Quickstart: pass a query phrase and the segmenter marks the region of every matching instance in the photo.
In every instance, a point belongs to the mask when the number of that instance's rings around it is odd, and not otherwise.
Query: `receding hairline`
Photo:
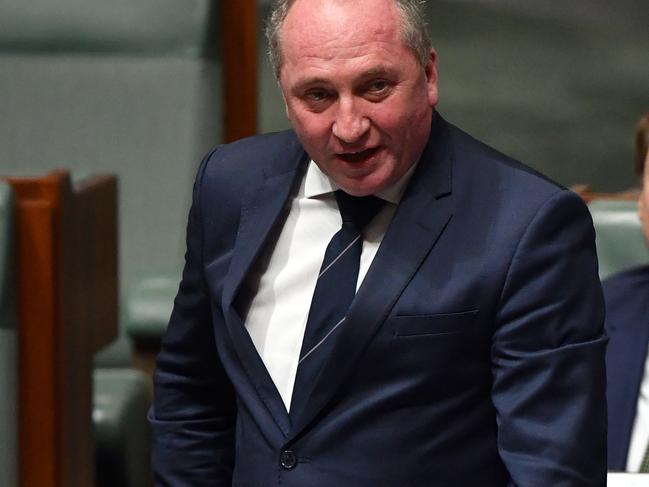
[[[422,11],[426,0],[389,0],[394,10],[398,24],[398,34],[408,49],[412,51],[421,66],[425,67],[432,51],[432,45],[426,29],[426,21]],[[276,76],[279,80],[280,70],[284,63],[283,61],[282,36],[286,21],[292,7],[296,4],[299,0],[277,0],[268,18],[265,31],[268,42],[268,54]],[[340,4],[356,1],[354,0],[328,0]]]
[[[334,35],[337,39],[344,38],[354,39],[359,29],[341,29],[338,25],[342,24],[357,27],[355,18],[346,13],[339,16],[336,11],[324,13],[316,11],[315,15],[307,7],[306,12],[303,6],[297,6],[298,11],[289,11],[283,22],[279,35],[279,44],[282,57],[282,66],[286,60],[285,56],[296,49],[300,50],[305,46],[313,47],[317,50],[323,46],[318,42],[328,42]],[[391,11],[382,13],[382,20],[375,20],[370,24],[365,24],[366,32],[376,35],[378,40],[386,42],[384,35],[396,36],[391,38],[390,43],[404,41],[401,26],[401,14],[395,6],[390,6]],[[353,4],[354,0],[328,0],[332,3],[342,4],[346,3]],[[305,22],[303,15],[310,15],[311,23]],[[395,0],[384,0],[393,4]],[[298,4],[300,0],[294,0],[294,4]],[[303,3],[309,0],[302,0]]]

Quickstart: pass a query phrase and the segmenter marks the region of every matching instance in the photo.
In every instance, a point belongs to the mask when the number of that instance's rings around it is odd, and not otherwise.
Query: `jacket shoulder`
[[[474,177],[484,185],[488,183],[497,184],[503,189],[515,185],[533,193],[552,194],[566,188],[540,172],[484,143],[475,138],[456,126],[449,123],[449,132],[452,143],[454,159],[459,166],[464,166],[468,165],[467,170],[472,173]]]
[[[227,144],[219,145],[210,152],[206,158],[206,171],[233,172],[239,173],[253,169],[257,169],[268,165],[287,164],[293,155],[297,156],[303,150],[295,134],[292,130],[247,137]]]

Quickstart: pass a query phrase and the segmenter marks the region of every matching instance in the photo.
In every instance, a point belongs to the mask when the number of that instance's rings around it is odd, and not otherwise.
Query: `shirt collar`
[[[305,178],[304,194],[306,198],[311,198],[333,192],[341,188],[325,174],[313,160],[310,159]],[[418,163],[417,160],[409,169],[396,183],[375,195],[376,196],[390,203],[397,205],[400,201],[407,186]]]

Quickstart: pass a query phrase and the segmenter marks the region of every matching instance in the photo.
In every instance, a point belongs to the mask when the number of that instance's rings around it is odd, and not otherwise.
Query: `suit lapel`
[[[240,224],[229,270],[224,283],[223,294],[223,307],[225,320],[236,351],[247,374],[265,406],[285,436],[289,430],[290,422],[283,402],[234,305],[237,295],[246,276],[250,271],[257,257],[268,241],[277,224],[281,224],[287,203],[300,179],[306,160],[306,154],[296,140],[288,151],[280,154],[283,160],[271,161],[260,184],[251,184],[243,199]]]
[[[442,233],[452,216],[451,174],[452,163],[448,141],[448,132],[444,121],[436,114],[427,147],[422,155],[418,166],[393,218],[374,260],[356,296],[344,325],[336,335],[332,354],[326,360],[307,397],[304,407],[299,411],[291,411],[291,417],[295,418],[291,433],[292,437],[300,433],[330,401],[390,312],[396,301]]]

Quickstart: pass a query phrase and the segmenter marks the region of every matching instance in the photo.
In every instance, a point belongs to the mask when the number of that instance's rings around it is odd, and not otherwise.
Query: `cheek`
[[[303,142],[313,144],[326,144],[329,138],[330,128],[331,125],[325,117],[319,114],[291,112],[289,119],[295,131]]]
[[[300,134],[298,131],[298,134],[303,144],[310,149],[320,153],[324,153],[329,145],[329,140],[328,131],[312,126]]]
[[[390,138],[400,143],[408,139],[414,126],[413,124],[418,117],[411,111],[405,110],[404,107],[393,104],[379,107],[368,114],[371,121],[376,126],[383,132],[389,135]]]

